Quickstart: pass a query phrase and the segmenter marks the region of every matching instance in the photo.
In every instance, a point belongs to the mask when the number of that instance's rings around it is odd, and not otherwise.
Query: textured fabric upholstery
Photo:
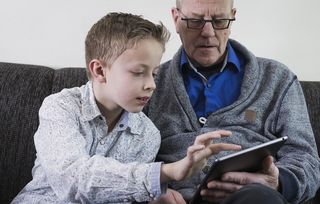
[[[318,149],[318,153],[320,157],[320,82],[310,82],[302,81],[301,83],[304,93],[306,101],[308,108],[309,115],[316,141]]]
[[[85,69],[81,68],[67,68],[56,70],[48,67],[29,65],[6,63],[0,63],[0,155],[0,203],[4,204],[9,203],[16,194],[25,186],[27,182],[31,180],[31,170],[33,166],[35,157],[35,149],[33,140],[33,136],[38,126],[38,111],[44,98],[54,92],[58,92],[65,87],[79,86],[86,83],[87,79]]]
[[[64,88],[80,86],[86,83],[87,79],[85,69],[81,68],[68,68],[54,69],[42,66],[8,63],[0,63],[0,204],[8,204],[24,186],[32,179],[31,174],[31,170],[33,166],[35,157],[35,149],[33,140],[33,136],[38,126],[38,111],[44,98],[50,94],[58,92]],[[311,121],[317,142],[319,155],[320,155],[320,82],[308,82],[304,81],[302,84],[307,103]],[[320,192],[318,192],[317,199],[307,203],[320,203]]]

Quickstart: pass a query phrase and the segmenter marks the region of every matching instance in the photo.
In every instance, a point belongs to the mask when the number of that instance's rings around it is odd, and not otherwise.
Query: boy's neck
[[[108,133],[110,133],[114,128],[116,124],[117,124],[121,117],[123,110],[117,113],[113,113],[115,112],[111,113],[111,112],[107,113],[103,113],[104,117],[105,115],[107,125],[108,127]]]

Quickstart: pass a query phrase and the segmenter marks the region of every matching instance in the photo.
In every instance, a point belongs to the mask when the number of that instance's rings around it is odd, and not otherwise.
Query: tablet
[[[261,167],[263,159],[269,155],[275,156],[280,147],[284,144],[288,137],[286,136],[255,146],[236,152],[220,158],[217,158],[213,163],[204,179],[202,181],[199,187],[195,193],[189,204],[197,204],[201,203],[202,199],[200,193],[202,189],[206,188],[208,182],[215,179],[219,179],[221,175],[227,172],[235,171],[238,172],[242,171],[249,172],[253,172],[258,171]]]

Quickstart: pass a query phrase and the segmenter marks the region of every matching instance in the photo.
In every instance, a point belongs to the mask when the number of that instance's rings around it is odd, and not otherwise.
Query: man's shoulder
[[[288,67],[288,66],[281,62],[274,59],[259,57],[257,57],[257,61],[260,67],[261,67],[261,71],[264,72],[264,75],[270,76],[278,78],[293,78],[296,76]]]
[[[258,65],[260,69],[260,74],[263,73],[263,76],[274,75],[289,75],[294,76],[293,72],[284,64],[274,59],[262,57],[257,57],[244,46],[240,43],[233,39],[229,39],[229,41],[231,45],[235,50],[237,54],[241,55],[246,62],[245,63],[249,65],[251,64],[254,69],[257,69],[256,65]]]
[[[172,61],[173,60],[169,60],[165,62],[160,64],[159,69],[159,74],[165,72],[167,72],[169,69],[171,65]]]

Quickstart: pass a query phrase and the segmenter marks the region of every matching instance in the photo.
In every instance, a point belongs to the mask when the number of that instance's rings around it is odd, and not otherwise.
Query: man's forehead
[[[178,3],[176,4],[185,5],[197,5],[199,6],[203,4],[210,6],[225,5],[231,5],[232,8],[233,4],[233,0],[179,0],[177,1]]]

